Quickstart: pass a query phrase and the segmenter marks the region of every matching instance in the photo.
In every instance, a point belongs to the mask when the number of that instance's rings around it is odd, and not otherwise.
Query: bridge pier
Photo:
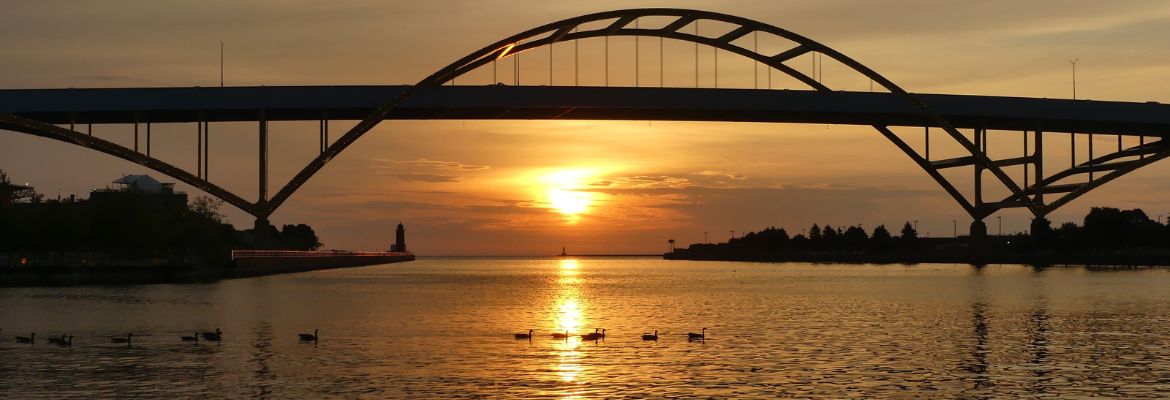
[[[1035,238],[1042,238],[1048,236],[1052,231],[1051,222],[1043,216],[1037,216],[1031,220],[1029,234]]]
[[[985,223],[981,220],[974,220],[970,226],[970,231],[969,235],[972,240],[980,240],[986,238],[987,234],[987,227]]]

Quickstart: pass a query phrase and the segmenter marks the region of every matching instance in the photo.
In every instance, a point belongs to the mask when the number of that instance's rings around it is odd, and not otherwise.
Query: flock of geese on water
[[[214,342],[221,342],[223,339],[223,333],[218,327],[213,331],[194,332],[191,336],[181,336],[180,341],[198,343],[200,340]],[[60,337],[50,337],[47,339],[49,343],[63,347],[73,347],[73,335],[62,334]],[[298,339],[302,342],[310,342],[317,343],[319,338],[318,333],[318,329],[314,329],[313,333],[298,333]],[[129,347],[132,346],[133,332],[128,332],[125,337],[113,337],[109,338],[110,342],[116,344],[125,344]],[[31,345],[35,344],[36,333],[34,332],[27,336],[15,336],[16,343],[21,344],[27,344]],[[0,329],[0,334],[4,330]]]
[[[219,342],[223,340],[223,332],[217,327],[214,331],[195,332],[190,336],[181,336],[180,341],[197,343],[201,340],[213,342]],[[73,347],[73,336],[63,334],[59,337],[49,337],[47,342],[63,347]],[[603,328],[595,328],[594,332],[586,334],[580,336],[582,340],[597,341],[606,339],[607,330]],[[319,339],[318,329],[314,329],[313,333],[298,333],[298,340],[302,342],[310,342],[317,343]],[[133,332],[128,332],[125,337],[110,337],[109,342],[116,344],[124,344],[128,347],[132,346]],[[37,333],[33,332],[28,336],[15,336],[16,343],[34,345]],[[687,332],[688,341],[705,341],[706,326],[700,333]],[[514,338],[518,340],[527,340],[531,341],[534,337],[534,330],[529,329],[527,333],[515,333]],[[657,330],[652,333],[644,333],[640,336],[643,341],[658,341],[660,337]],[[568,340],[572,336],[567,331],[550,334],[552,339]],[[0,329],[1,334],[4,329]]]
[[[582,340],[591,341],[596,341],[606,339],[606,329],[602,328],[595,328],[594,332],[586,334],[580,336]],[[700,333],[695,333],[691,332],[687,333],[688,341],[705,341],[705,332],[708,328],[704,327]],[[518,340],[527,340],[531,341],[534,337],[534,330],[529,329],[527,333],[515,333],[514,338]],[[643,341],[658,341],[660,337],[657,330],[652,333],[643,333],[641,337]],[[552,339],[560,339],[567,340],[574,335],[571,335],[566,330],[564,333],[558,332],[550,334]]]

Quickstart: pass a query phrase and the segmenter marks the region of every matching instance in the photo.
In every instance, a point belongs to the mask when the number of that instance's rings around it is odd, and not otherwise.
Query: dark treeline
[[[1069,262],[1082,258],[1109,262],[1109,257],[1118,257],[1119,263],[1144,262],[1164,264],[1158,257],[1170,259],[1170,226],[1152,220],[1141,209],[1127,210],[1096,206],[1085,216],[1082,226],[1069,222],[1053,229],[1047,219],[1033,222],[1031,233],[989,237],[974,241],[969,238],[922,238],[908,221],[896,232],[892,232],[883,225],[868,232],[860,226],[836,227],[814,224],[803,234],[792,236],[784,229],[772,227],[718,244],[694,244],[667,254],[666,258],[681,259],[755,260],[780,261],[852,261],[871,262],[966,261],[976,257],[992,260],[1004,260]]]
[[[223,202],[200,196],[186,205],[161,205],[147,194],[131,190],[88,200],[46,200],[28,188],[14,188],[0,170],[0,253],[39,255],[55,253],[85,253],[109,260],[161,260],[165,262],[195,262],[220,265],[228,261],[231,249],[266,248],[314,250],[322,245],[309,225],[285,225],[280,231],[270,226],[267,232],[239,231],[224,221],[218,210]]]

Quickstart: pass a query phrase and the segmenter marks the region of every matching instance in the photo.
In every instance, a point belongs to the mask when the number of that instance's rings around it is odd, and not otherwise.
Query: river
[[[666,261],[652,258],[421,258],[415,262],[224,281],[210,284],[51,288],[0,288],[0,398],[318,398],[330,396],[381,398],[652,398],[675,397],[748,398],[893,398],[1170,397],[1170,269],[1095,270],[1078,267],[1035,268],[1012,265],[864,265]],[[222,342],[181,342],[180,336],[221,328]],[[552,332],[582,334],[605,327],[605,340],[551,339]],[[47,337],[73,334],[72,348],[48,344]],[[37,332],[35,345],[17,344],[12,336]],[[297,334],[320,329],[318,342],[299,342]],[[705,341],[689,341],[687,334],[707,327]],[[532,341],[514,339],[514,333],[536,330]],[[110,342],[133,331],[131,346]],[[641,334],[658,330],[658,341],[642,341]]]

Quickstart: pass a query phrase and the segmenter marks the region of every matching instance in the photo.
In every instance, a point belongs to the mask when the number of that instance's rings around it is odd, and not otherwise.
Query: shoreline
[[[1062,255],[1040,254],[968,254],[964,255],[932,254],[877,255],[859,254],[777,254],[701,255],[690,255],[683,252],[662,254],[663,260],[698,261],[763,262],[770,263],[798,262],[813,263],[872,264],[927,264],[931,263],[950,264],[965,264],[977,266],[996,264],[1010,264],[1040,266],[1093,266],[1146,267],[1170,267],[1170,256],[1141,254],[1085,254]]]

